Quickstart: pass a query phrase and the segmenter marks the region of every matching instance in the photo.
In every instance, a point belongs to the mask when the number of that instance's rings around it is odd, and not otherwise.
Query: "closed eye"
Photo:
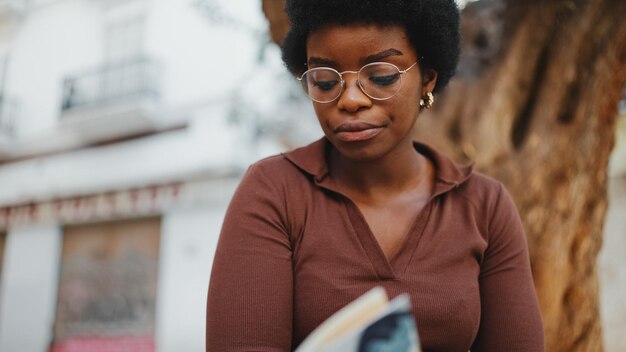
[[[383,76],[373,76],[369,77],[369,80],[376,85],[383,86],[388,86],[393,84],[398,81],[400,77],[400,72],[395,74]]]
[[[323,91],[329,91],[333,89],[338,83],[339,85],[339,81],[334,80],[332,81],[315,81],[313,82],[313,86]]]

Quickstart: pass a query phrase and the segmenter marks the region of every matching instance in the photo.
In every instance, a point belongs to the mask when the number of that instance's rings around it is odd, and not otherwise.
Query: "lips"
[[[334,131],[338,139],[345,142],[351,142],[364,141],[373,138],[380,133],[385,126],[377,125],[363,122],[353,121],[348,121],[350,122],[345,122],[338,126]]]

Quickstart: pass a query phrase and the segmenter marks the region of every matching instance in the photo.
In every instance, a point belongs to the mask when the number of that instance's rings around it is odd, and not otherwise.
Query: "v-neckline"
[[[420,240],[439,196],[458,187],[472,176],[472,165],[459,167],[447,157],[427,145],[413,142],[415,150],[431,160],[435,169],[435,182],[432,194],[428,202],[417,215],[399,252],[389,259],[385,255],[364,216],[360,210],[352,200],[341,192],[330,175],[326,157],[332,145],[325,137],[309,146],[284,154],[285,158],[311,177],[315,185],[334,193],[339,194],[343,198],[352,227],[365,251],[378,276],[382,279],[397,280],[405,273],[413,258]]]
[[[363,247],[379,278],[387,280],[398,280],[404,273],[410,264],[427,223],[434,203],[433,198],[420,210],[409,227],[402,245],[399,251],[388,259],[366,220],[362,212],[354,202],[347,197],[343,197],[351,224],[356,235],[359,241]]]

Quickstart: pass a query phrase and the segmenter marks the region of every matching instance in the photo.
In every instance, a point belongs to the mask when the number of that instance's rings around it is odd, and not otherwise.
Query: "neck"
[[[351,160],[344,157],[334,148],[330,155],[330,165],[335,181],[343,189],[353,193],[369,197],[379,195],[389,196],[416,189],[432,176],[427,159],[415,150],[411,139],[404,141],[382,158],[367,161]]]

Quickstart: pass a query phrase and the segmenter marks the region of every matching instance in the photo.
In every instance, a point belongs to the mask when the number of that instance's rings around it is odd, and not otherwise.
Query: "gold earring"
[[[425,109],[430,109],[434,103],[434,97],[432,93],[433,92],[427,92],[423,98],[421,99],[420,100],[420,104],[419,102],[420,107],[427,108]]]

